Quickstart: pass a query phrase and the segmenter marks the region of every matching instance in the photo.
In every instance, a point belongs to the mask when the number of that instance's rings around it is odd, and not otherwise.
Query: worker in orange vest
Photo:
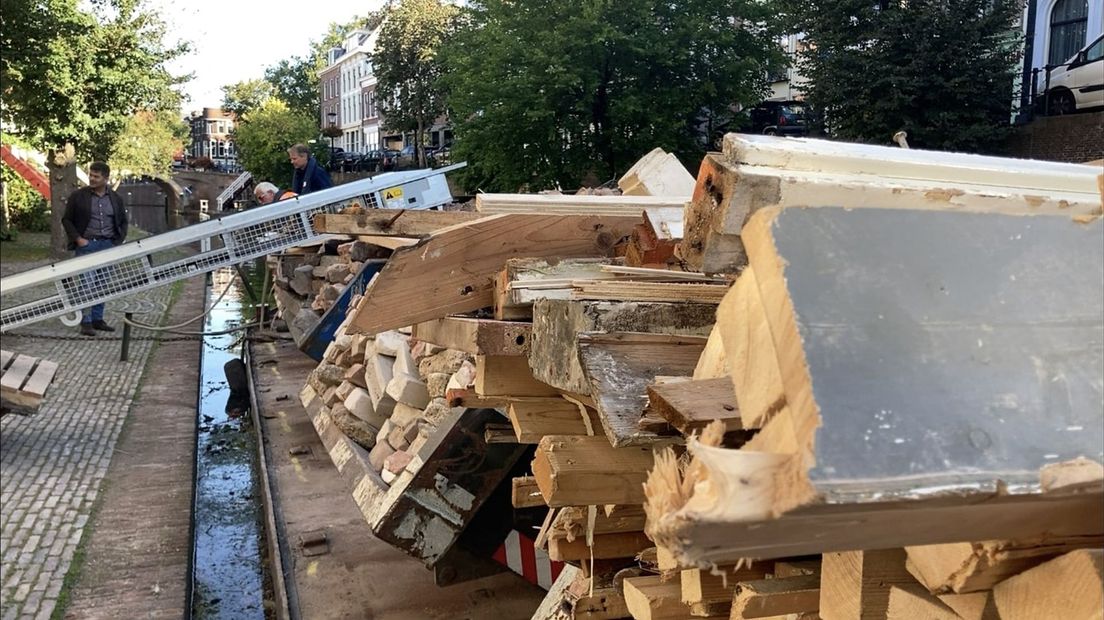
[[[273,184],[269,182],[262,182],[255,186],[254,191],[254,196],[260,205],[266,205],[280,200],[284,200],[298,195],[290,190],[280,190]]]

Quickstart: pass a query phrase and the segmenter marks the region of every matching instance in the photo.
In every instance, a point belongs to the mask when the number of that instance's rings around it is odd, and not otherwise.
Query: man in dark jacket
[[[291,191],[300,195],[332,187],[333,183],[328,174],[310,153],[308,146],[304,144],[297,144],[288,149],[289,159],[295,169],[292,182]]]
[[[69,239],[69,249],[74,251],[76,256],[83,256],[122,244],[125,240],[128,228],[128,218],[122,198],[113,190],[108,187],[110,168],[106,163],[97,161],[91,164],[89,174],[89,185],[73,192],[68,199],[62,221],[63,226]],[[104,321],[104,304],[100,303],[93,306],[83,315],[79,333],[88,336],[95,336],[97,331],[116,331]],[[82,276],[82,286],[92,289],[104,286],[104,278],[102,274],[96,272]]]

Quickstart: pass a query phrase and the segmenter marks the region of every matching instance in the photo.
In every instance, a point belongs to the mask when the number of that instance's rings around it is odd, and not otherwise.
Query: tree
[[[222,86],[223,96],[222,108],[235,114],[239,119],[265,102],[274,94],[274,89],[271,83],[262,79],[252,79],[238,82],[233,84]]]
[[[383,23],[372,60],[377,83],[381,113],[389,129],[405,132],[413,131],[420,167],[425,167],[425,154],[422,146],[425,132],[445,110],[445,101],[439,80],[442,72],[437,52],[459,13],[455,6],[436,0],[400,0]]]
[[[75,159],[108,159],[130,117],[140,110],[176,110],[181,96],[173,89],[187,78],[172,77],[165,66],[188,49],[183,45],[168,47],[163,43],[167,28],[157,13],[144,7],[139,0],[101,0],[91,4],[92,12],[78,9],[78,0],[5,0],[0,16],[0,79],[5,94],[0,105],[0,120],[32,142],[48,150],[48,164],[51,169],[52,244],[55,255],[62,256],[67,242],[60,223],[66,198],[76,186]]]
[[[889,144],[895,131],[907,130],[910,146],[932,149],[989,152],[999,150],[1008,131],[1020,37],[1017,22],[1022,4],[1013,0],[912,0],[904,2],[845,0],[811,3],[800,0],[781,0],[794,31],[804,32],[808,49],[799,59],[799,66],[807,81],[807,99],[824,116],[831,135],[844,139]]]
[[[121,133],[109,162],[114,174],[147,175],[165,177],[170,176],[173,156],[182,151],[189,129],[177,115],[169,111],[156,112],[142,111],[133,116]]]
[[[301,112],[313,118],[319,118],[319,82],[317,70],[312,59],[295,56],[281,61],[277,64],[269,67],[265,70],[265,79],[273,88],[273,94],[285,102],[292,111]]]
[[[319,135],[316,120],[300,112],[290,110],[282,100],[273,97],[246,115],[244,123],[239,124],[235,132],[235,139],[242,167],[251,172],[255,179],[270,181],[282,187],[289,187],[292,177],[292,169],[288,159],[287,149],[295,143],[306,143]]]
[[[476,189],[513,191],[524,186],[533,190],[557,186],[575,187],[587,176],[601,180],[615,178],[646,152],[659,145],[688,161],[698,161],[714,136],[703,135],[703,119],[726,113],[736,105],[756,103],[765,96],[767,68],[781,53],[768,24],[773,12],[769,3],[756,0],[691,0],[675,3],[641,0],[582,4],[565,0],[536,3],[488,0],[471,9],[467,22],[444,46],[441,53],[446,69],[444,79],[455,137],[453,160],[466,159],[465,184]]]

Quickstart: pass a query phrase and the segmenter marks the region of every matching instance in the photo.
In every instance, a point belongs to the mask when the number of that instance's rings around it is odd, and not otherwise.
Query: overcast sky
[[[268,0],[264,2],[244,2],[233,0],[150,0],[151,6],[158,8],[169,26],[168,45],[177,40],[191,41],[192,52],[171,64],[170,69],[177,74],[191,72],[196,76],[183,89],[191,99],[183,104],[183,111],[220,106],[222,99],[221,86],[244,80],[263,77],[264,68],[295,55],[304,56],[308,53],[311,40],[321,40],[331,22],[343,23],[381,6],[383,0],[367,0],[359,2],[330,2],[279,0]]]

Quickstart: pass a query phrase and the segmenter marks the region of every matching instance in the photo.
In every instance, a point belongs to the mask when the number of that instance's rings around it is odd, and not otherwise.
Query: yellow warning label
[[[393,187],[383,190],[383,196],[384,200],[391,200],[403,197],[403,192],[401,187]]]

